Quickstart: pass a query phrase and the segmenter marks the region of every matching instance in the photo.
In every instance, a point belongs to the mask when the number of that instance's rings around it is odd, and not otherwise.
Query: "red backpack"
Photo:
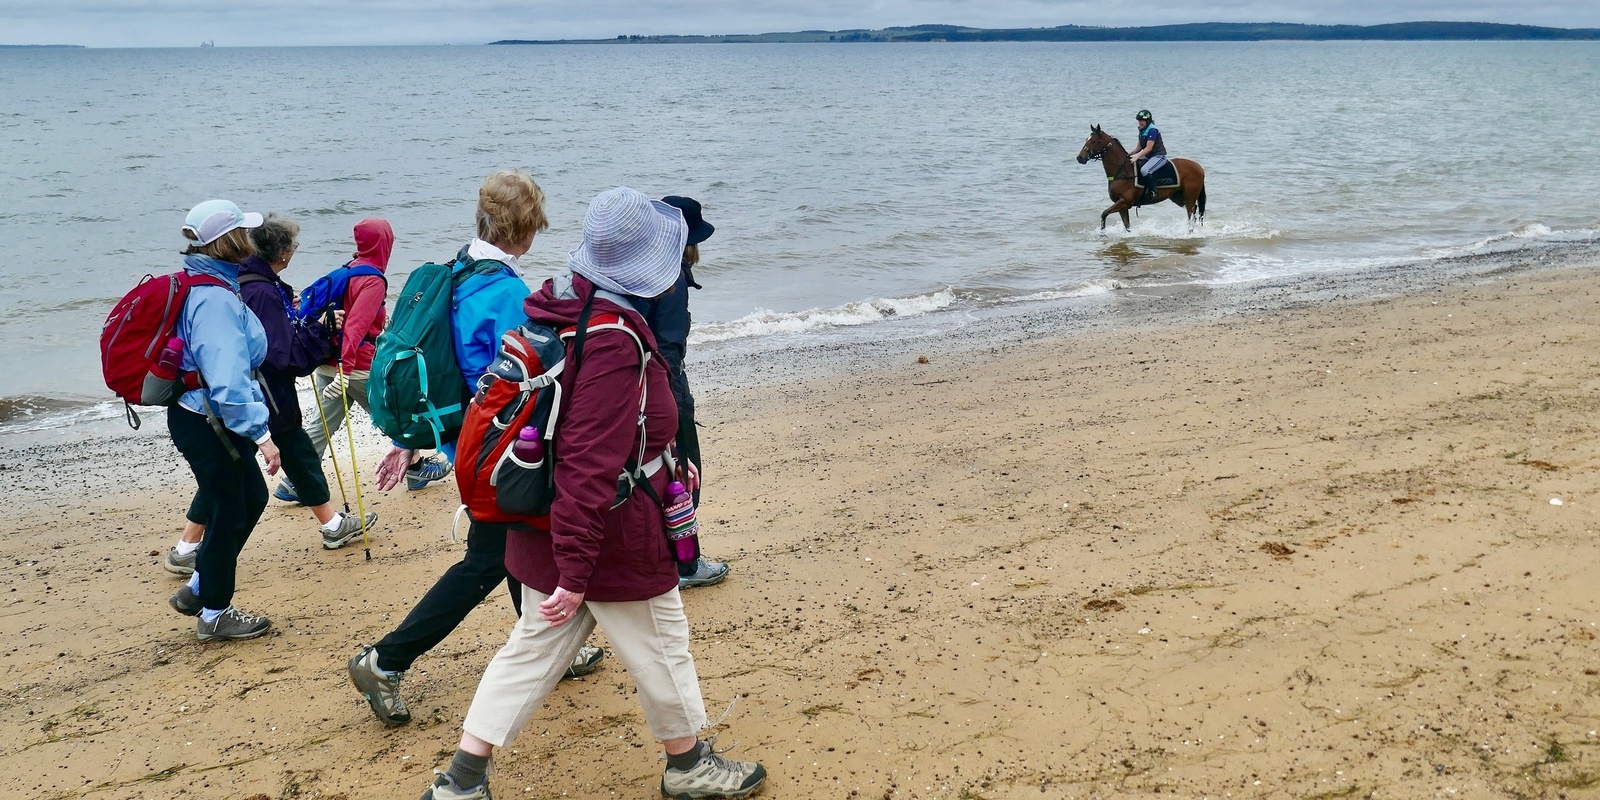
[[[532,322],[512,329],[502,336],[502,345],[468,407],[458,440],[455,464],[458,488],[470,519],[480,523],[520,523],[547,530],[554,494],[554,435],[563,405],[560,377],[569,361],[575,372],[581,364],[584,341],[588,334],[600,330],[623,330],[639,346],[641,388],[649,355],[642,341],[619,314],[607,313],[592,314],[587,303],[576,326],[559,331]],[[532,464],[517,458],[511,447],[524,427],[539,429],[543,456]],[[568,359],[565,341],[574,339],[572,355]]]
[[[158,375],[156,368],[164,347],[174,335],[178,320],[190,291],[197,286],[211,285],[227,287],[228,283],[218,278],[181,271],[160,277],[147,276],[119,301],[106,319],[100,341],[103,374],[107,387],[126,403],[129,424],[137,430],[141,422],[132,405],[173,405],[184,391],[200,387],[199,376],[195,372],[179,373],[169,378]]]

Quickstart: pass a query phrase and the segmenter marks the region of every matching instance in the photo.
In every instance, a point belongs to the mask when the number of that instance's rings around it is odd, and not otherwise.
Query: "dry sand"
[[[686,594],[702,682],[713,716],[738,697],[720,742],[769,765],[771,798],[1239,797],[1244,798],[1590,797],[1600,795],[1600,603],[1597,313],[1600,289],[1588,268],[1520,275],[1414,296],[1183,325],[1137,327],[904,364],[842,379],[710,394],[702,400],[711,483],[703,513],[708,551],[734,561],[727,583]],[[91,468],[105,453],[59,453],[54,473],[11,462],[5,475],[15,527],[4,536],[0,669],[0,782],[14,797],[413,798],[452,748],[479,675],[513,620],[504,592],[496,594],[404,681],[415,723],[384,730],[345,679],[344,660],[393,626],[460,550],[448,537],[451,486],[372,499],[382,518],[369,564],[359,548],[321,552],[306,512],[273,504],[241,560],[240,606],[272,617],[275,631],[257,642],[203,645],[163,601],[178,583],[157,566],[176,529],[190,479],[175,466],[164,490],[127,497]],[[660,765],[623,669],[610,662],[594,676],[561,685],[518,742],[498,755],[496,797],[655,797]]]

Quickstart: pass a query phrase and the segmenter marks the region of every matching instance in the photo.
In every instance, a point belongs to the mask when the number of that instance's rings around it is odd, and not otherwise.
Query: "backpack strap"
[[[347,265],[342,268],[349,270],[347,281],[351,278],[364,276],[377,277],[381,279],[387,287],[387,274],[373,266],[364,264],[360,265]]]

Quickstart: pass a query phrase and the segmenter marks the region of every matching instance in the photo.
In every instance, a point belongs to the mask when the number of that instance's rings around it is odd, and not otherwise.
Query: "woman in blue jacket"
[[[221,279],[227,286],[201,285],[191,289],[178,321],[176,335],[186,343],[180,369],[198,373],[203,386],[185,393],[168,414],[168,428],[174,444],[192,468],[198,487],[193,506],[205,519],[207,533],[196,554],[195,573],[168,603],[183,615],[198,616],[197,637],[201,640],[251,639],[267,632],[271,624],[266,618],[242,612],[232,605],[237,558],[266,505],[267,489],[254,457],[259,450],[271,475],[278,471],[281,458],[269,432],[269,410],[254,374],[266,358],[267,340],[261,324],[239,298],[239,263],[255,252],[247,230],[262,225],[261,214],[247,214],[227,200],[208,200],[189,211],[182,233],[192,244],[184,251],[186,272]]]
[[[295,289],[280,278],[297,250],[300,225],[287,217],[269,213],[262,225],[249,231],[256,253],[240,261],[239,280],[241,298],[263,327],[267,342],[266,355],[257,376],[269,408],[269,431],[280,450],[282,470],[297,490],[299,503],[308,506],[320,525],[322,547],[331,550],[345,546],[374,524],[378,515],[368,512],[364,525],[357,515],[334,510],[320,458],[307,431],[302,428],[302,412],[296,390],[296,378],[306,377],[331,357],[337,344],[319,320],[298,321],[294,313]],[[185,576],[192,574],[208,511],[193,504],[187,514],[188,522],[178,543],[170,548],[163,566],[169,572]]]

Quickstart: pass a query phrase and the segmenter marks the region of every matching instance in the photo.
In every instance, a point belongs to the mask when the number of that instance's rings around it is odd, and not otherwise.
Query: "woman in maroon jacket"
[[[612,328],[588,334],[579,364],[570,361],[561,378],[564,402],[556,439],[556,495],[548,531],[514,529],[507,538],[506,567],[523,586],[522,614],[509,639],[488,666],[466,718],[459,747],[447,771],[441,772],[423,800],[488,799],[486,772],[493,747],[508,745],[553,689],[594,627],[603,628],[614,653],[634,678],[652,736],[663,741],[668,763],[660,786],[664,795],[677,798],[741,798],[759,791],[766,775],[760,763],[728,760],[696,736],[707,720],[689,645],[689,628],[679,593],[677,567],[668,547],[662,510],[651,496],[664,497],[671,476],[666,457],[677,428],[676,404],[657,345],[634,302],[666,293],[677,279],[688,229],[679,210],[624,187],[596,196],[585,217],[583,242],[568,257],[572,274],[547,281],[525,304],[531,320],[558,329],[575,326],[586,303],[597,313],[619,314],[636,337]],[[653,493],[639,488],[618,505],[619,475],[641,449],[645,454],[640,480],[650,480]],[[645,352],[641,388],[641,343]]]

